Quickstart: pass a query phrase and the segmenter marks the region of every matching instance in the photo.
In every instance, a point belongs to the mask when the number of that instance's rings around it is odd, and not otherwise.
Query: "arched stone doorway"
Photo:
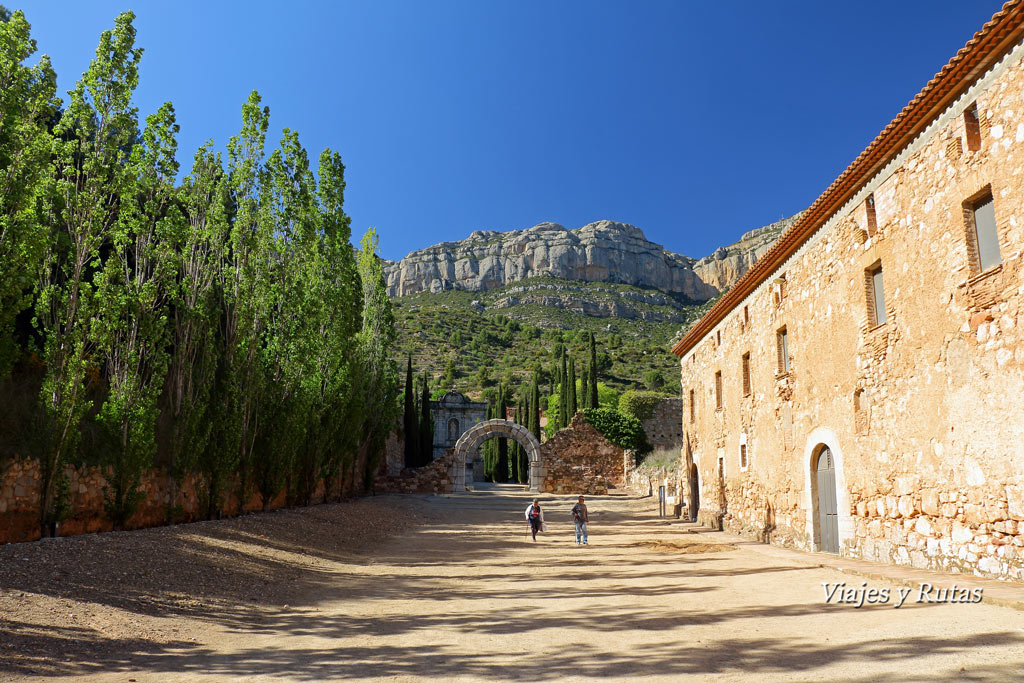
[[[511,438],[523,446],[529,459],[529,489],[538,492],[543,482],[544,472],[540,458],[540,443],[532,433],[525,427],[510,420],[493,419],[479,423],[463,433],[455,445],[453,469],[453,491],[466,491],[466,465],[467,457],[475,452],[483,442],[493,438]]]

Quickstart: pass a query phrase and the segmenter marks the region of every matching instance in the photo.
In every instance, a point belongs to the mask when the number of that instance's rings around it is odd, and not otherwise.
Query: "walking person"
[[[538,532],[544,530],[544,521],[543,512],[539,503],[539,499],[534,499],[532,503],[526,510],[525,515],[530,527],[532,533],[533,541],[536,542],[536,536]]]
[[[578,502],[572,507],[571,511],[575,528],[575,539],[576,545],[588,545],[587,528],[589,521],[588,512],[584,497],[582,495],[578,497]]]

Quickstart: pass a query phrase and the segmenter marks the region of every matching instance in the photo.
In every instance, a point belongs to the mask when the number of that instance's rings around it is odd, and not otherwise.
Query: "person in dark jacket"
[[[577,545],[588,545],[587,528],[589,521],[588,512],[584,497],[582,495],[578,498],[578,502],[573,506],[571,511],[575,528],[575,537]]]

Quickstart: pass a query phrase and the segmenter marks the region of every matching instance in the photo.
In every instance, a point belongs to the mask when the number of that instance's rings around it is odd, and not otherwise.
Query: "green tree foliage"
[[[588,386],[590,394],[588,400],[588,407],[594,408],[599,407],[598,386],[598,364],[595,339],[593,332],[589,332],[588,341],[590,357],[589,369],[591,374]]]
[[[664,376],[658,370],[650,370],[644,373],[643,378],[644,386],[650,391],[659,391],[664,388],[665,384]]]
[[[568,394],[566,418],[566,424],[574,417],[578,409],[577,398],[577,388],[575,366],[575,360],[570,357],[569,362],[567,384],[568,390]]]
[[[36,51],[35,41],[30,38],[30,27],[21,10],[8,14],[0,23],[0,305],[0,376],[5,375],[14,359],[16,349],[13,337],[13,320],[32,301],[30,296],[46,249],[47,237],[46,224],[37,217],[36,206],[47,180],[46,174],[52,146],[48,125],[57,107],[56,78],[47,56],[43,55],[34,67],[24,64]]]
[[[588,423],[614,444],[624,449],[634,449],[639,457],[651,450],[642,426],[639,420],[616,410],[607,408],[597,408],[584,411],[584,415]]]
[[[49,228],[49,247],[38,281],[36,319],[44,340],[43,355],[46,371],[40,395],[51,443],[41,457],[41,526],[49,513],[54,475],[79,443],[81,422],[92,406],[85,384],[87,373],[96,367],[96,352],[89,328],[98,310],[93,279],[101,259],[101,248],[109,240],[121,218],[122,201],[131,201],[135,182],[131,160],[138,132],[136,111],[130,100],[138,81],[138,65],[143,51],[135,47],[134,15],[127,11],[117,17],[114,30],[102,33],[95,57],[70,94],[70,101],[54,130],[53,169],[45,190],[43,218]]]
[[[659,392],[628,390],[619,397],[618,409],[621,413],[632,416],[641,421],[647,420],[651,418],[655,406],[660,402],[672,396]]]
[[[414,390],[412,358],[408,357],[404,396],[404,412],[403,423],[404,445],[404,462],[406,467],[417,467],[419,462],[419,423],[416,410],[416,396]]]
[[[419,450],[419,465],[422,466],[430,463],[433,458],[433,425],[430,408],[430,390],[428,377],[425,373],[422,377],[420,399],[419,436],[420,441]]]
[[[495,481],[503,482],[508,481],[510,468],[509,464],[508,439],[502,438],[496,438],[497,446],[497,452],[495,464]],[[496,408],[496,417],[501,420],[506,418],[508,403],[508,390],[506,386],[500,385],[498,392],[498,398]]]
[[[270,112],[255,91],[242,106],[242,130],[228,141],[225,162],[206,144],[195,153],[191,174],[177,186],[177,126],[170,102],[148,117],[141,133],[132,100],[143,50],[135,46],[134,14],[125,11],[101,37],[94,60],[71,92],[67,108],[58,114],[53,73],[45,56],[34,68],[23,64],[35,51],[22,12],[4,13],[0,25],[0,333],[0,371],[7,373],[10,359],[29,350],[27,340],[14,337],[10,321],[31,302],[42,364],[34,444],[42,469],[40,523],[43,530],[68,514],[65,464],[82,454],[82,433],[90,433],[88,457],[107,466],[106,509],[115,526],[125,525],[144,496],[139,486],[143,471],[158,461],[180,482],[188,472],[198,474],[197,492],[208,516],[219,516],[230,492],[244,505],[257,490],[265,505],[285,491],[290,502],[308,503],[319,484],[341,496],[358,474],[367,485],[399,412],[397,370],[391,358],[397,332],[373,230],[368,231],[358,252],[352,249],[350,220],[344,211],[344,166],[338,154],[324,149],[316,174],[296,132],[285,129],[275,150],[265,151]],[[25,387],[25,378],[2,386]]]

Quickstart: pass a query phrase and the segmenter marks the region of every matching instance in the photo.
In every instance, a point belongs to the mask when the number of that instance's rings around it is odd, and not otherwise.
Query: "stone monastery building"
[[[1024,580],[1024,430],[1024,2],[1008,2],[926,86],[767,252],[672,349],[681,359],[688,502],[701,520],[789,546],[900,564]]]

